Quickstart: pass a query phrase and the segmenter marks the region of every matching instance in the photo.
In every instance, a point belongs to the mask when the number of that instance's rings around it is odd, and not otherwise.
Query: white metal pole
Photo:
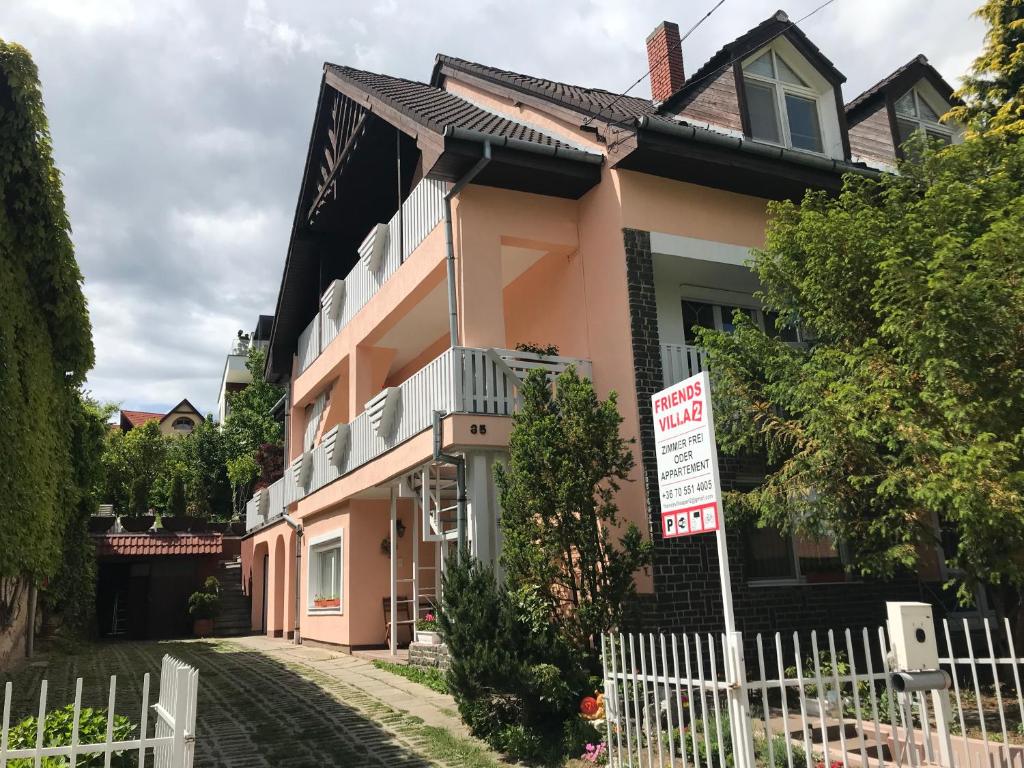
[[[412,598],[413,602],[412,605],[411,618],[415,622],[419,620],[420,604],[420,589],[421,587],[419,578],[420,562],[419,540],[420,536],[419,531],[419,517],[415,512],[412,516]],[[414,622],[412,626],[414,635],[416,626]]]
[[[390,489],[390,593],[391,597],[390,604],[390,655],[397,655],[397,637],[398,631],[397,618],[398,614],[397,605],[397,498],[395,486],[393,484]]]
[[[724,505],[719,501],[716,540],[727,652],[726,664],[729,686],[727,697],[736,755],[736,768],[754,768],[755,761],[752,730],[750,726],[750,710],[745,675],[745,665],[742,634],[736,631],[725,520]],[[709,432],[712,440],[716,440],[716,435],[709,374],[706,370],[700,373],[703,390],[705,394]],[[710,455],[712,475],[717,498],[721,499],[717,444],[711,446]]]

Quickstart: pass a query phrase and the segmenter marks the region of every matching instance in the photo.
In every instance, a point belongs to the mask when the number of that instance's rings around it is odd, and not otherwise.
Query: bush
[[[46,747],[71,745],[74,709],[69,705],[60,709],[49,712],[45,718],[43,743]],[[80,711],[79,728],[79,744],[103,743],[106,738],[107,710],[84,708]],[[34,748],[37,736],[37,718],[29,717],[10,729],[9,749]],[[115,714],[113,728],[114,741],[129,740],[137,728],[127,717]],[[114,768],[130,768],[137,765],[137,752],[113,752],[110,765]],[[76,760],[76,768],[97,768],[104,765],[104,755],[100,753],[79,755]],[[42,768],[67,768],[69,759],[62,757],[48,757],[41,761]],[[9,760],[9,768],[29,768],[35,764],[29,759]]]
[[[195,592],[190,597],[188,603],[188,613],[194,620],[213,619],[218,615],[220,607],[220,583],[215,577],[211,576],[205,580],[203,589]]]
[[[528,590],[510,593],[497,585],[493,571],[464,554],[461,563],[450,561],[445,570],[439,624],[452,657],[447,683],[458,705],[461,716],[474,735],[513,758],[535,764],[559,763],[566,754],[580,754],[586,741],[594,739],[594,729],[579,726],[577,707],[581,692],[587,690],[588,677],[581,655],[565,642],[546,618],[546,609],[536,594]]]

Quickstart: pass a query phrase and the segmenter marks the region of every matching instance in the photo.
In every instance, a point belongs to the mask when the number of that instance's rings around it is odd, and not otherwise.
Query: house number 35
[[[487,433],[487,424],[470,424],[470,430],[471,434],[480,434],[482,435]]]

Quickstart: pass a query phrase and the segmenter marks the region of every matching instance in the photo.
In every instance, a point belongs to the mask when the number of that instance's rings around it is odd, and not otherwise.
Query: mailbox
[[[930,604],[914,602],[889,602],[887,606],[889,632],[895,657],[895,668],[899,670],[935,670],[938,666],[938,654],[932,610]]]

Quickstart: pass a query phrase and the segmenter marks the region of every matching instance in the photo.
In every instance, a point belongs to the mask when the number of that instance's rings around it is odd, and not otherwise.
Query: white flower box
[[[402,390],[398,387],[390,387],[385,389],[365,404],[365,408],[375,433],[384,440],[388,438],[396,425]]]
[[[328,463],[340,469],[342,465],[349,446],[350,436],[350,428],[348,424],[339,424],[327,432],[322,441],[325,447],[325,455]]]

